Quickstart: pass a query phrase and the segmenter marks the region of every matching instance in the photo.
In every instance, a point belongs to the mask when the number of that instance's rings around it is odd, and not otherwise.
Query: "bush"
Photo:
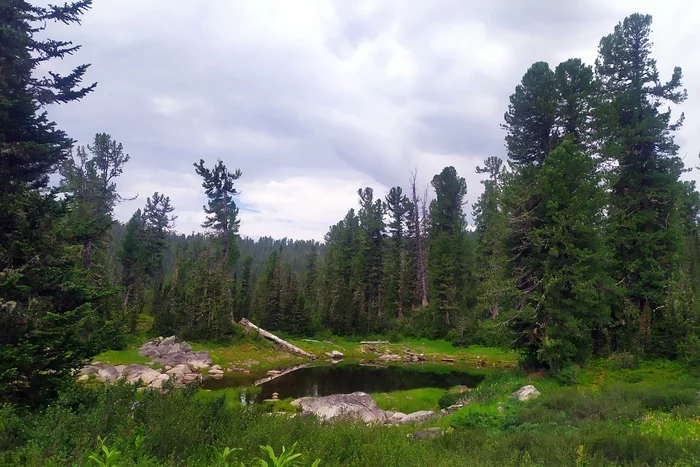
[[[567,366],[560,370],[554,375],[556,380],[561,384],[567,386],[573,386],[579,383],[579,371],[573,366]]]
[[[458,392],[447,392],[441,396],[438,400],[438,406],[442,409],[446,408],[453,405],[457,404],[463,401],[467,396],[466,394]]]

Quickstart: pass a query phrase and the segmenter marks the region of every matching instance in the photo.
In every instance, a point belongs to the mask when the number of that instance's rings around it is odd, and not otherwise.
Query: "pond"
[[[464,385],[472,388],[482,381],[484,376],[442,367],[438,368],[432,367],[427,368],[416,365],[379,367],[355,364],[307,366],[267,381],[259,380],[255,391],[242,394],[242,403],[254,403],[263,399],[271,398],[273,393],[278,393],[280,399],[291,397],[319,396],[360,391],[368,393],[379,392],[387,392],[430,387],[446,389],[458,385]],[[228,376],[218,380],[211,379],[204,381],[203,388],[213,390],[231,387],[250,385],[239,378]]]

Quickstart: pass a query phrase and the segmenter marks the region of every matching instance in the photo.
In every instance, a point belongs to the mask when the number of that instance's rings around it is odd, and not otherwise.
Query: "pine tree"
[[[124,166],[130,159],[129,154],[124,154],[122,144],[112,140],[110,135],[103,133],[95,134],[93,145],[81,146],[76,147],[76,155],[63,161],[59,168],[62,178],[61,183],[62,191],[67,194],[69,210],[68,228],[74,239],[83,245],[82,258],[83,268],[89,271],[93,264],[93,259],[96,253],[103,255],[108,231],[114,222],[113,209],[121,198],[117,191],[115,179],[123,173]]]
[[[240,224],[238,217],[239,211],[232,197],[239,193],[235,187],[235,181],[241,177],[242,173],[238,168],[234,172],[230,172],[220,159],[212,170],[204,167],[204,160],[194,164],[196,173],[204,179],[202,185],[209,200],[207,206],[203,207],[207,215],[206,221],[201,226],[206,229],[210,229],[221,241],[223,246],[223,256],[231,266],[238,258],[238,252],[235,242],[237,237]]]
[[[379,319],[381,315],[382,301],[381,277],[383,268],[382,245],[385,227],[384,219],[385,207],[381,199],[374,199],[374,194],[371,188],[358,189],[360,208],[358,215],[360,226],[360,249],[355,257],[356,263],[362,282],[361,305],[361,314],[367,314],[368,322],[373,321],[380,326]],[[370,318],[370,314],[377,318],[377,319]]]
[[[526,350],[532,359],[556,371],[573,362],[582,363],[593,351],[594,333],[609,324],[609,294],[614,286],[607,273],[607,259],[609,255],[602,241],[602,216],[604,201],[595,161],[583,152],[569,138],[547,156],[535,177],[536,196],[543,201],[532,211],[542,222],[528,233],[528,241],[532,244],[537,260],[537,285],[531,292],[525,305],[512,324],[521,332],[519,345]]]
[[[505,122],[503,127],[507,132],[506,140],[507,152],[510,163],[516,166],[524,166],[541,163],[547,155],[556,145],[555,128],[557,117],[557,100],[556,77],[554,73],[546,62],[536,62],[529,68],[511,96],[508,110],[504,116]]]
[[[123,316],[128,320],[131,334],[136,331],[137,315],[142,306],[132,306],[132,302],[136,301],[140,305],[143,297],[144,267],[143,239],[144,221],[140,208],[132,216],[126,225],[125,232],[119,253],[119,258],[122,268],[122,275],[121,284],[124,289],[123,308]]]
[[[57,6],[41,7],[18,1],[0,3],[0,132],[0,401],[39,403],[48,401],[60,384],[99,349],[96,341],[85,337],[91,313],[90,301],[96,292],[75,275],[73,260],[76,248],[70,246],[58,221],[64,214],[62,203],[57,200],[55,190],[48,189],[49,174],[68,157],[72,141],[48,119],[45,109],[47,105],[79,100],[92,91],[96,85],[80,87],[88,66],[83,64],[64,76],[51,72],[46,76],[38,76],[39,69],[55,58],[62,58],[80,48],[69,42],[44,39],[44,31],[48,22],[76,23],[92,3],[88,0]]]
[[[503,246],[505,236],[507,232],[507,219],[501,205],[502,190],[503,162],[499,157],[491,156],[485,160],[484,168],[477,166],[476,173],[488,173],[488,179],[483,181],[484,187],[484,192],[473,206],[473,216],[475,224],[477,263],[482,266],[479,279],[480,299],[482,306],[490,317],[498,316],[500,308],[507,303],[510,290],[508,276],[506,272],[506,256]]]
[[[683,114],[677,122],[671,122],[671,110],[662,110],[668,103],[681,104],[688,95],[681,87],[682,71],[676,66],[669,82],[661,82],[655,59],[651,58],[652,45],[650,38],[652,19],[649,15],[633,14],[615,27],[614,32],[601,40],[595,72],[601,84],[601,102],[597,110],[596,128],[604,156],[615,163],[609,174],[612,193],[609,209],[609,240],[617,263],[615,277],[625,288],[625,299],[629,306],[619,306],[615,311],[615,320],[622,332],[616,334],[618,347],[634,347],[641,339],[648,350],[654,350],[650,334],[655,322],[662,319],[671,276],[677,270],[681,233],[676,203],[683,189],[678,179],[684,168],[672,133],[682,125]]]
[[[407,251],[405,243],[405,228],[407,217],[411,209],[411,204],[407,196],[403,194],[401,187],[392,187],[386,197],[386,208],[390,216],[389,230],[391,241],[387,271],[387,284],[386,291],[387,301],[399,319],[403,318],[405,306],[409,304],[408,284]]]
[[[432,301],[438,313],[443,315],[443,327],[449,327],[460,309],[460,295],[466,275],[464,258],[466,243],[466,222],[462,208],[467,192],[467,186],[464,178],[458,176],[454,167],[446,167],[442,172],[434,177],[431,183],[435,190],[436,198],[430,205],[430,246],[428,266],[428,274]]]

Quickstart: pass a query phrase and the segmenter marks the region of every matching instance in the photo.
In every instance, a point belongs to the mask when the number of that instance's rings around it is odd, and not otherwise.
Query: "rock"
[[[160,389],[164,383],[170,379],[170,376],[167,374],[160,374],[155,380],[150,383],[149,387],[152,388]]]
[[[201,381],[201,375],[194,373],[189,373],[183,375],[180,381],[183,384],[190,384],[196,382]],[[223,372],[220,376],[218,377],[223,377]]]
[[[99,368],[96,375],[98,379],[104,382],[114,382],[120,378],[120,373],[115,367],[110,365],[106,365]]]
[[[339,394],[320,397],[306,397],[294,401],[295,406],[301,407],[302,415],[307,415],[312,414],[324,420],[331,420],[339,418],[348,418],[361,420],[368,423],[385,421],[385,413],[378,407],[376,403],[369,394],[362,392],[356,392],[349,394]]]
[[[164,368],[166,371],[172,369],[172,366],[170,365],[166,365]]]
[[[185,342],[181,342],[175,335],[164,339],[156,339],[143,344],[140,350],[140,354],[158,361],[162,364],[168,366],[175,366],[181,364],[188,364],[197,369],[208,367],[212,362],[211,357],[207,351],[200,351],[194,352],[189,344]]]
[[[442,429],[438,427],[433,427],[414,433],[412,436],[413,439],[433,439],[438,437],[443,434]]]
[[[276,370],[270,370],[268,371],[267,372],[267,376],[278,376],[281,372],[282,371]]]
[[[211,376],[223,376],[224,372],[223,370],[217,369],[213,369],[213,368],[209,370],[208,374]]]
[[[212,370],[220,370],[218,371],[222,370],[222,368],[219,364],[211,366],[210,373],[211,371]]]
[[[528,400],[540,396],[540,392],[532,385],[528,385],[522,387],[516,391],[511,394],[511,398],[516,398],[520,401]]]
[[[436,416],[435,412],[428,410],[418,411],[407,415],[398,422],[402,424],[409,423],[414,423],[421,422],[427,420]]]
[[[388,418],[387,423],[393,424],[397,424],[401,422],[406,416],[406,414],[401,412],[395,412],[389,417]]]
[[[122,376],[126,378],[127,382],[136,383],[140,380],[143,384],[148,385],[152,383],[161,373],[144,365],[136,364],[132,364],[125,367],[122,372]]]
[[[180,339],[175,336],[171,336],[164,339],[163,338],[159,345],[162,345],[166,346],[175,344],[180,343]]]
[[[226,371],[229,373],[238,372],[246,374],[250,374],[250,370],[245,369],[236,367],[229,367]]]
[[[99,367],[94,365],[88,365],[80,370],[80,374],[83,375],[97,374],[99,370]]]
[[[344,358],[344,354],[339,351],[335,350],[334,349],[331,353],[331,357],[334,359],[342,359]]]
[[[181,376],[190,373],[189,365],[181,364],[175,366],[166,372],[166,374],[170,375],[174,375]]]
[[[451,413],[456,411],[463,407],[464,407],[465,404],[459,403],[447,407],[444,409],[446,413]]]
[[[394,362],[401,361],[402,357],[399,355],[388,353],[379,356],[378,359],[382,361],[390,362]]]
[[[78,381],[85,381],[89,380],[89,375],[87,374],[82,374],[78,379]]]
[[[455,361],[455,359],[450,357],[445,357],[440,359],[442,360],[440,361],[447,363],[454,363]]]

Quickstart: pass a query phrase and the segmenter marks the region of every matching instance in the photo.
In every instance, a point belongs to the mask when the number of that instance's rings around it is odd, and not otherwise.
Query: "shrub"
[[[573,386],[579,383],[579,371],[575,367],[571,365],[564,368],[560,370],[554,375],[556,380],[561,384],[567,386]]]
[[[442,409],[446,408],[453,405],[458,404],[466,398],[466,394],[458,392],[447,392],[441,396],[438,400],[438,406]]]

